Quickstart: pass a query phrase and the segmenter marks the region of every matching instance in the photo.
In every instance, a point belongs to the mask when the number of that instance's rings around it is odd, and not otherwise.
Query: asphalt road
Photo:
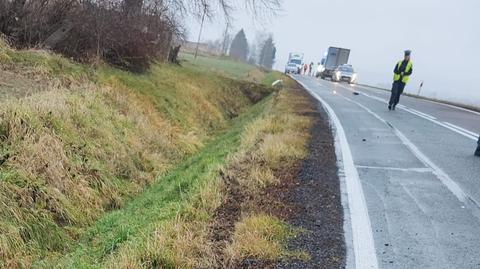
[[[480,127],[480,114],[455,107],[403,96],[396,111],[387,110],[388,92],[370,88],[326,81],[310,77],[294,76],[311,94],[319,100],[330,115],[332,126],[336,134],[337,154],[342,181],[343,203],[346,214],[344,229],[346,234],[348,268],[480,268],[480,158],[473,156]]]

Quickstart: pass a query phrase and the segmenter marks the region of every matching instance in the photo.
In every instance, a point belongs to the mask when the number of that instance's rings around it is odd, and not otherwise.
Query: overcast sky
[[[394,63],[402,58],[404,49],[411,49],[414,73],[406,90],[416,92],[421,81],[425,81],[422,94],[435,98],[459,102],[480,107],[480,51],[480,0],[458,0],[454,1],[432,0],[404,0],[400,1],[380,0],[284,0],[283,11],[266,22],[254,22],[250,15],[240,12],[235,14],[234,33],[241,28],[245,28],[248,40],[253,40],[257,31],[266,31],[273,34],[277,48],[277,60],[275,68],[281,70],[287,61],[288,53],[292,51],[305,53],[306,61],[318,62],[329,46],[337,46],[351,49],[350,62],[358,72],[360,82],[385,87],[390,87]],[[219,38],[224,28],[223,20],[219,19],[206,24],[202,41]],[[198,22],[189,22],[188,27],[191,40],[195,40],[198,33]]]

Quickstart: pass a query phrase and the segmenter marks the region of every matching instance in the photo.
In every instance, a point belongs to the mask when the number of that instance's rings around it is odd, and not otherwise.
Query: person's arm
[[[399,67],[398,62],[396,65],[395,63],[394,73],[398,75],[400,75]]]

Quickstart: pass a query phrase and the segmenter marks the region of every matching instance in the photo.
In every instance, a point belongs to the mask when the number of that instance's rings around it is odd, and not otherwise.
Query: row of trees
[[[0,0],[0,33],[7,37],[12,45],[21,48],[28,48],[35,47],[48,48],[80,61],[95,61],[100,59],[117,66],[135,71],[144,71],[152,61],[172,59],[168,56],[172,50],[172,41],[182,39],[185,33],[183,23],[188,16],[213,18],[216,12],[221,12],[227,20],[234,9],[240,7],[237,1],[231,0]],[[251,12],[260,16],[278,9],[280,0],[243,0],[244,4]]]
[[[235,36],[232,40],[227,31],[221,39],[211,42],[210,45],[213,49],[220,52],[225,55],[229,55],[236,60],[253,64],[257,64],[271,70],[275,62],[276,54],[276,48],[272,34],[258,33],[253,43],[250,45],[242,28]]]

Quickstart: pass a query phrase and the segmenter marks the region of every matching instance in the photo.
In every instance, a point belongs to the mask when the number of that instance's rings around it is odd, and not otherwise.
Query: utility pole
[[[201,25],[198,38],[195,52],[194,59],[198,58],[197,57],[199,46],[200,41],[203,28],[205,18],[207,9],[207,4],[204,4],[204,11],[202,16]]]

